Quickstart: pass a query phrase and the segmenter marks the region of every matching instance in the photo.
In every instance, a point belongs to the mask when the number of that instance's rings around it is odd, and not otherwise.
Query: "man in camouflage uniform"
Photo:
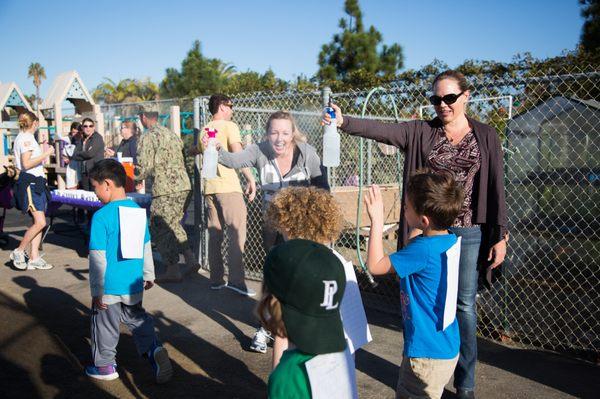
[[[180,137],[167,128],[158,123],[159,114],[157,104],[143,105],[140,114],[140,120],[146,131],[138,140],[137,157],[138,164],[135,169],[135,179],[139,181],[149,177],[153,177],[150,230],[151,238],[167,268],[165,274],[157,279],[158,282],[179,282],[183,279],[179,268],[179,254],[183,253],[190,268],[195,266],[196,262],[188,243],[187,235],[181,224],[182,219],[191,194],[191,185],[185,167],[183,149],[183,143]]]

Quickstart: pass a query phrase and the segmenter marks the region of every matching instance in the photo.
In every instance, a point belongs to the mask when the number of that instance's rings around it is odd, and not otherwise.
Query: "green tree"
[[[118,82],[118,83],[108,78],[104,78],[103,82],[101,83],[93,90],[92,95],[95,101],[107,103],[117,103],[132,102],[149,101],[157,99],[159,91],[158,86],[147,78],[142,80],[132,79],[124,79]]]
[[[582,30],[581,37],[581,46],[587,51],[595,50],[600,48],[600,0],[578,0],[582,7],[581,14],[585,20]]]
[[[160,85],[160,90],[162,97],[166,98],[185,97],[191,97],[219,92],[223,91],[228,80],[232,79],[236,72],[234,66],[215,58],[208,58],[203,55],[201,51],[201,43],[197,40],[193,43],[192,47],[181,64],[181,69],[169,68],[166,71],[166,75]]]
[[[261,78],[260,74],[254,71],[247,71],[236,74],[230,78],[227,84],[226,91],[231,94],[256,92],[262,90]]]
[[[310,78],[303,74],[301,74],[292,82],[290,82],[290,89],[301,92],[312,91],[317,90],[318,86],[316,77],[312,77]]]
[[[357,0],[346,0],[344,8],[347,17],[340,19],[339,26],[342,31],[334,35],[330,43],[323,45],[318,57],[319,69],[317,73],[318,80],[323,84],[338,88],[342,85],[367,86],[394,79],[399,71],[403,66],[403,55],[401,46],[395,43],[389,46],[382,44],[383,38],[381,33],[373,26],[365,29],[362,19],[362,13]]]
[[[33,83],[36,88],[36,96],[35,109],[38,110],[40,103],[40,93],[39,88],[43,79],[46,79],[45,69],[40,63],[34,62],[29,65],[28,72],[28,78],[33,78]]]

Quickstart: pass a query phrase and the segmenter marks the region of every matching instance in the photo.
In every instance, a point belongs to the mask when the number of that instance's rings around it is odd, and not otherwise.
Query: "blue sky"
[[[45,68],[48,79],[42,83],[41,94],[45,95],[56,75],[67,70],[76,69],[89,89],[94,88],[105,76],[114,79],[150,77],[155,82],[162,80],[166,67],[178,67],[195,39],[201,40],[205,56],[219,58],[236,66],[239,71],[254,70],[262,73],[270,67],[281,78],[291,79],[301,74],[312,76],[317,70],[317,57],[322,44],[329,42],[343,13],[343,0],[230,0],[226,1],[184,0],[159,1],[117,0],[0,0],[0,36],[1,45],[0,82],[15,81],[27,95],[34,92],[33,84],[27,77],[27,67],[32,62],[40,62]],[[563,50],[572,50],[578,44],[582,22],[578,0],[360,0],[365,26],[374,25],[383,35],[385,43],[397,42],[403,47],[406,68],[418,68],[438,58],[455,67],[466,59],[510,61],[516,53],[529,52],[540,58],[559,55]]]

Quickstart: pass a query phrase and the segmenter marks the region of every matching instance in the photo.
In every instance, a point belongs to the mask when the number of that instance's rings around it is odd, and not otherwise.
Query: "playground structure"
[[[56,77],[49,91],[40,108],[41,113],[47,124],[46,128],[40,128],[38,140],[45,147],[49,141],[53,140],[55,148],[55,154],[45,166],[48,173],[49,184],[58,186],[59,189],[64,189],[65,185],[64,177],[66,172],[62,151],[61,138],[68,134],[71,122],[80,120],[86,117],[93,119],[96,123],[96,129],[98,133],[104,136],[104,118],[100,110],[100,106],[96,105],[94,101],[77,72],[73,70],[62,73]],[[65,101],[73,105],[75,112],[71,115],[63,115],[63,105]]]
[[[60,73],[54,80],[47,95],[39,107],[35,112],[18,86],[13,82],[0,84],[0,162],[0,173],[3,169],[2,165],[12,161],[12,142],[18,133],[18,114],[27,110],[36,113],[39,119],[38,141],[45,149],[50,145],[55,145],[55,154],[43,165],[46,169],[49,184],[64,190],[66,168],[62,151],[64,143],[61,139],[69,133],[71,123],[88,117],[94,120],[96,124],[96,131],[103,137],[107,147],[118,145],[120,138],[120,126],[123,121],[134,120],[139,124],[137,112],[141,103],[133,103],[127,104],[128,112],[126,117],[121,111],[118,116],[111,112],[103,113],[100,105],[96,104],[90,93],[87,89],[76,70]],[[193,112],[180,112],[180,106],[172,105],[160,113],[160,124],[168,127],[177,135],[193,133],[191,121],[193,117]]]
[[[0,83],[0,143],[2,150],[0,150],[0,173],[4,171],[4,166],[10,158],[9,157],[12,142],[12,138],[18,134],[18,130],[17,115],[22,112],[27,111],[32,111],[32,108],[18,86],[12,81],[7,83]]]

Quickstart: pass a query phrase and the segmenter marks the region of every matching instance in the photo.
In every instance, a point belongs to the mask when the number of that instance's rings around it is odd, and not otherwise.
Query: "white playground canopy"
[[[6,83],[0,83],[0,164],[4,164],[6,162],[6,158],[9,154],[11,145],[10,144],[11,140],[10,135],[11,129],[15,135],[18,128],[18,122],[10,120],[8,109],[9,107],[18,113],[20,113],[26,110],[31,111],[33,110],[18,86],[13,82],[8,82]],[[0,171],[4,170],[4,166],[0,166]]]
[[[62,106],[65,100],[69,102],[75,107],[75,113],[79,115],[92,117],[96,121],[100,134],[103,134],[104,124],[103,118],[100,112],[100,108],[95,103],[79,75],[75,70],[62,73],[55,78],[49,91],[40,108],[46,120],[53,120],[55,131],[58,136],[62,136],[63,130],[63,121]]]
[[[80,114],[93,111],[94,100],[86,88],[77,72],[73,70],[62,73],[56,77],[48,93],[41,106],[42,110],[54,109],[58,104],[60,107],[65,100],[71,102],[75,107],[76,113]]]
[[[25,110],[33,111],[30,105],[18,86],[13,82],[9,82],[7,83],[0,83],[0,111],[4,111],[6,107],[7,108],[13,108],[17,113],[22,112]]]

